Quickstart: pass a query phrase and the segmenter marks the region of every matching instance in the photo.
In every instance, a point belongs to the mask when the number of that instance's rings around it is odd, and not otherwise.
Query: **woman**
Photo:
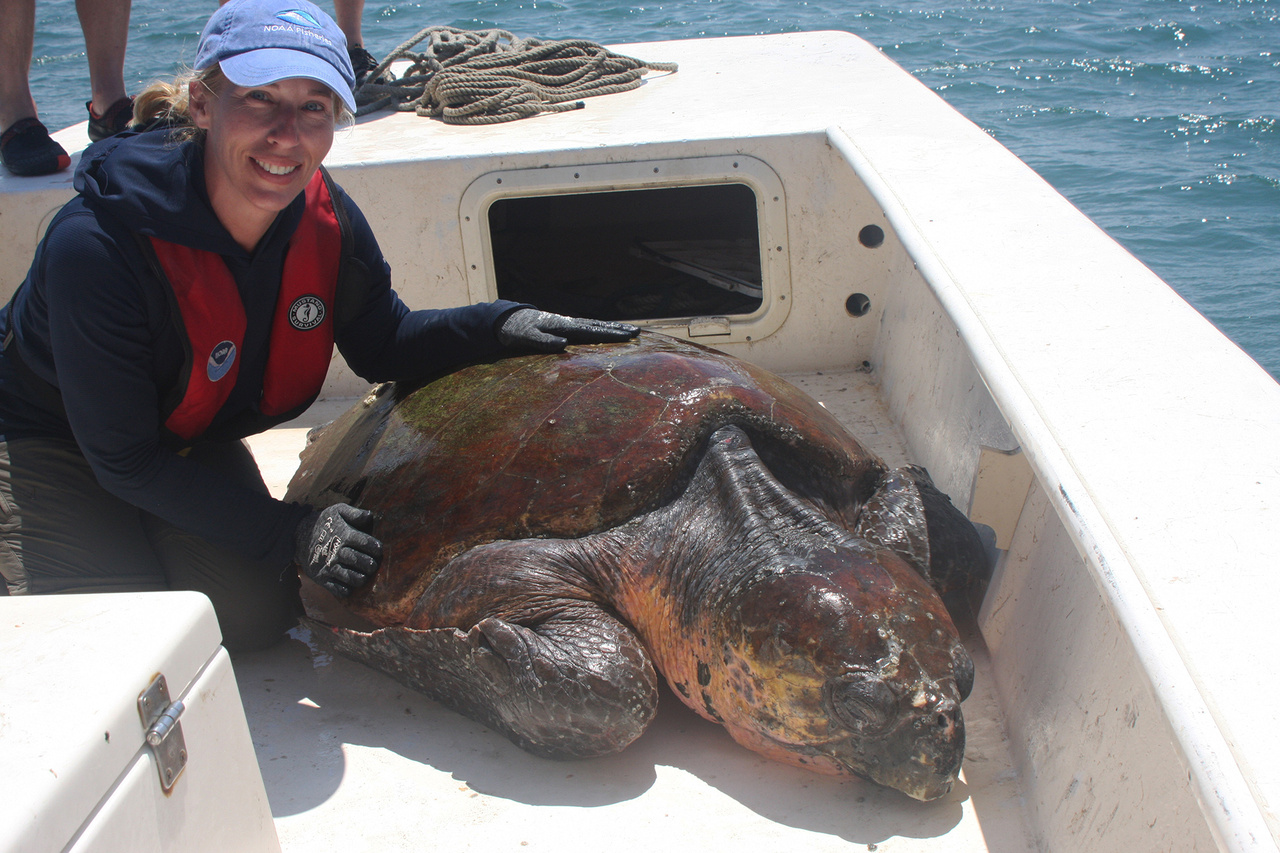
[[[273,500],[241,439],[302,413],[321,388],[334,342],[354,372],[371,381],[411,379],[510,349],[557,349],[573,342],[623,340],[635,334],[634,326],[560,317],[504,301],[439,311],[409,311],[391,289],[388,267],[360,210],[319,168],[332,143],[335,123],[353,112],[353,74],[342,34],[332,20],[306,0],[233,0],[214,13],[201,37],[191,81],[150,91],[137,99],[140,120],[162,111],[161,129],[115,137],[87,148],[75,175],[76,196],[52,221],[23,284],[0,314],[0,535],[0,563],[10,594],[195,588],[212,598],[228,648],[268,646],[292,625],[298,609],[296,564],[339,597],[366,582],[381,556],[369,513],[345,505],[315,508]]]

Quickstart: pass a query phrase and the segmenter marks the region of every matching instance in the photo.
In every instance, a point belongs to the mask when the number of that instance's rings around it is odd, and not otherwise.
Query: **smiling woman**
[[[159,116],[168,123],[192,128],[203,136],[205,184],[215,214],[240,245],[251,252],[279,212],[302,193],[331,147],[335,120],[355,111],[352,91],[355,79],[341,34],[321,11],[256,3],[230,3],[217,12],[206,27],[195,62],[195,73],[170,84],[155,84],[139,97],[136,120],[144,125]]]
[[[314,175],[332,145],[334,130],[334,95],[324,84],[303,78],[290,78],[255,88],[226,85],[216,92],[203,82],[191,86],[190,109],[195,126],[205,131],[205,186],[214,212],[241,246],[251,251],[273,222],[277,214],[297,198]]]
[[[51,221],[26,278],[0,316],[0,566],[9,594],[194,588],[212,599],[228,648],[266,647],[290,628],[299,609],[297,567],[334,595],[345,596],[376,572],[383,546],[371,533],[372,515],[347,504],[313,507],[272,499],[242,438],[299,415],[318,397],[335,344],[353,371],[369,381],[410,380],[509,350],[561,349],[569,342],[623,340],[637,333],[634,326],[561,317],[504,300],[450,309],[411,311],[390,287],[390,270],[362,213],[320,165],[332,145],[335,122],[354,109],[354,77],[341,29],[309,0],[233,0],[216,11],[202,33],[193,75],[153,89],[137,100],[144,130],[118,134],[86,148],[75,173],[76,196]]]

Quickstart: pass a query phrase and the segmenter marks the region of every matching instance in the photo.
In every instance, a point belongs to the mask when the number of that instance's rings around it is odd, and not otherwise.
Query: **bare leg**
[[[364,5],[364,0],[334,0],[335,21],[346,37],[349,47],[362,46],[363,42],[361,23]]]
[[[8,128],[17,120],[37,116],[36,107],[28,85],[28,74],[32,58],[35,14],[35,0],[0,0],[0,62],[0,131]]]
[[[361,24],[364,5],[364,0],[334,0],[334,19],[346,37],[349,48],[363,45],[362,28]],[[224,5],[229,0],[219,0],[219,6]],[[13,0],[4,0],[5,3]]]
[[[96,115],[101,116],[115,103],[126,96],[123,72],[132,0],[76,0],[76,7],[85,40],[92,94],[92,107]]]

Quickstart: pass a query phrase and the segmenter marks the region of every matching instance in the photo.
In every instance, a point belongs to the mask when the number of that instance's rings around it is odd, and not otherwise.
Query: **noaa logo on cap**
[[[226,340],[216,345],[209,356],[206,367],[207,375],[210,381],[217,382],[226,375],[233,365],[236,357],[236,346],[232,341]]]
[[[319,22],[311,15],[303,10],[296,9],[279,13],[275,16],[280,20],[294,24],[318,29],[320,26]]]
[[[297,298],[290,306],[288,316],[290,324],[299,331],[305,331],[316,328],[324,321],[326,310],[324,303],[317,297],[308,295]]]

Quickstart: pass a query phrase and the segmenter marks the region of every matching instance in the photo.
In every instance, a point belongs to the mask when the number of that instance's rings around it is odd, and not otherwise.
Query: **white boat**
[[[371,219],[405,300],[414,307],[459,305],[542,284],[502,272],[513,259],[531,275],[569,258],[547,278],[573,282],[605,263],[582,248],[644,239],[684,265],[699,241],[748,240],[757,261],[731,271],[736,301],[643,319],[643,325],[710,345],[790,377],[889,461],[922,463],[957,505],[994,532],[996,571],[969,640],[978,663],[977,689],[964,706],[970,741],[960,783],[944,800],[925,804],[861,781],[812,775],[764,761],[665,695],[655,725],[617,757],[561,764],[530,757],[496,735],[370,670],[311,649],[304,631],[272,650],[232,661],[260,777],[242,766],[246,804],[234,814],[205,797],[225,822],[257,822],[259,785],[270,803],[260,848],[294,851],[698,849],[848,851],[1276,851],[1280,832],[1280,739],[1274,659],[1280,540],[1280,386],[1159,279],[1014,156],[868,43],[844,32],[824,32],[614,46],[622,54],[680,64],[678,73],[651,73],[637,90],[588,100],[584,109],[485,127],[452,127],[408,113],[372,115],[339,135],[326,164]],[[32,651],[57,646],[71,610],[39,603],[52,628],[41,631],[30,600],[0,599],[0,813],[0,850],[170,850],[165,832],[121,843],[92,827],[104,805],[49,814],[74,778],[47,785],[46,741],[67,737],[87,755],[104,736],[93,719],[81,726],[36,713],[44,701],[84,702],[74,653],[46,659]],[[0,178],[0,293],[20,282],[42,228],[71,191],[67,173],[40,179]],[[282,494],[306,432],[366,389],[336,360],[322,402],[305,417],[252,442],[273,489]],[[116,692],[136,696],[155,672],[121,665]],[[130,597],[128,608],[190,606],[177,592]],[[22,832],[43,821],[62,834],[25,847]],[[84,146],[82,125],[57,135],[71,151]],[[129,645],[119,624],[95,643]],[[137,722],[135,762],[152,763]],[[186,775],[210,760],[192,745]],[[32,728],[14,740],[15,708]],[[543,252],[528,249],[528,236],[552,241]],[[48,693],[16,692],[17,684],[44,684]],[[170,677],[170,692],[200,700]]]

